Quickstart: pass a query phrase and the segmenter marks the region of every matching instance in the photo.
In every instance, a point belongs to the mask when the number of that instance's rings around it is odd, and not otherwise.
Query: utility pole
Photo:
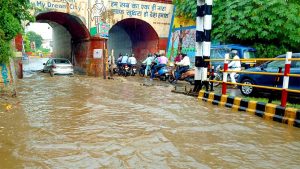
[[[210,58],[211,38],[212,13],[212,4],[213,0],[197,0],[197,7],[196,28],[196,48],[195,65],[196,69],[195,74],[195,85],[193,91],[198,93],[201,89],[204,84],[206,88],[207,91],[208,89],[208,83],[207,74],[209,62],[203,60]]]

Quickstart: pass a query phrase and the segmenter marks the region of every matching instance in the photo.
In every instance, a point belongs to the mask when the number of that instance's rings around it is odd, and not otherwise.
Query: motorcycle
[[[223,76],[222,67],[219,65],[218,65],[215,70],[214,75],[213,81],[214,80],[219,81],[223,81]],[[227,78],[227,82],[231,82],[230,73],[228,73]],[[215,87],[219,86],[221,83],[219,82],[214,82],[213,85]],[[235,77],[236,82],[239,76],[239,74],[235,74],[234,79]]]
[[[166,67],[168,66],[164,66],[158,69],[158,70],[154,75],[154,77],[158,78],[162,81],[167,81],[165,80],[169,79],[170,73],[170,68]]]
[[[127,76],[131,75],[130,74],[130,69],[128,65],[126,64],[123,65],[118,68],[117,67],[117,72],[120,77],[121,75],[126,77]]]
[[[118,74],[119,70],[119,68],[115,65],[113,65],[113,69],[112,70],[113,71],[112,74]],[[109,65],[109,72],[111,73],[111,67],[112,65]]]
[[[186,71],[187,72],[182,73],[179,79],[177,80],[185,81],[191,84],[192,85],[196,84],[195,83],[194,77],[195,75],[195,71],[194,69],[190,69]],[[173,71],[169,77],[168,81],[171,83],[173,83],[175,80],[175,72],[177,71]]]
[[[145,76],[145,72],[146,66],[145,64],[142,64],[139,70],[139,74],[141,77]],[[151,74],[151,70],[149,69],[147,73],[147,75],[150,75]]]
[[[138,72],[137,71],[136,65],[132,65],[130,68],[130,75],[132,76],[136,76],[134,75]]]

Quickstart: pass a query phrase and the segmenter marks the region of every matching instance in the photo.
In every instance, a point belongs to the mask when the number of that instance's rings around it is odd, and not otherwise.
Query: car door
[[[286,61],[280,60],[274,60],[276,61],[272,61],[266,64],[265,65],[262,70],[262,72],[271,73],[278,73],[280,67],[282,68],[282,72],[284,72],[285,62]],[[275,82],[276,76],[272,75],[262,75],[260,79],[259,78],[259,82],[261,85],[270,86],[274,86],[275,84]],[[282,87],[283,80],[283,76],[279,76],[279,81],[277,87]]]
[[[289,88],[291,89],[295,89],[300,90],[300,78],[298,77],[290,77],[289,80]],[[299,76],[300,72],[300,61],[292,61],[291,65],[290,74],[298,74]],[[293,56],[293,58],[300,58],[300,56]]]
[[[48,72],[49,72],[53,62],[53,59],[49,59],[46,64],[45,66],[45,70]]]

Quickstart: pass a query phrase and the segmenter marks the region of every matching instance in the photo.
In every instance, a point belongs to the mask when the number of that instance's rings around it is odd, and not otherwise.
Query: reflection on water
[[[98,78],[81,76],[69,77],[61,76],[52,78],[47,74],[36,73],[31,76],[19,81],[18,96],[18,101],[15,101],[13,110],[0,112],[0,168],[276,168],[297,168],[300,162],[300,132],[298,128],[292,128],[280,123],[265,121],[258,117],[244,113],[237,112],[197,101],[195,98],[171,93],[172,87],[167,85],[147,86],[140,85],[144,79],[131,77],[112,80],[105,80]]]

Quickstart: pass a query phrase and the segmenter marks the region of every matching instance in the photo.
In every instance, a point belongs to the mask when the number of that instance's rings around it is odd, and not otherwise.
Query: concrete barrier
[[[287,124],[290,126],[300,127],[300,111],[299,109],[291,108],[287,108],[277,105],[273,104],[254,101],[250,101],[243,99],[239,97],[235,97],[226,95],[216,94],[212,92],[207,92],[203,90],[199,92],[198,99],[209,102],[210,103],[214,105],[218,105],[227,107],[237,111],[244,111],[249,113],[254,114],[267,120],[272,120],[278,122]]]

